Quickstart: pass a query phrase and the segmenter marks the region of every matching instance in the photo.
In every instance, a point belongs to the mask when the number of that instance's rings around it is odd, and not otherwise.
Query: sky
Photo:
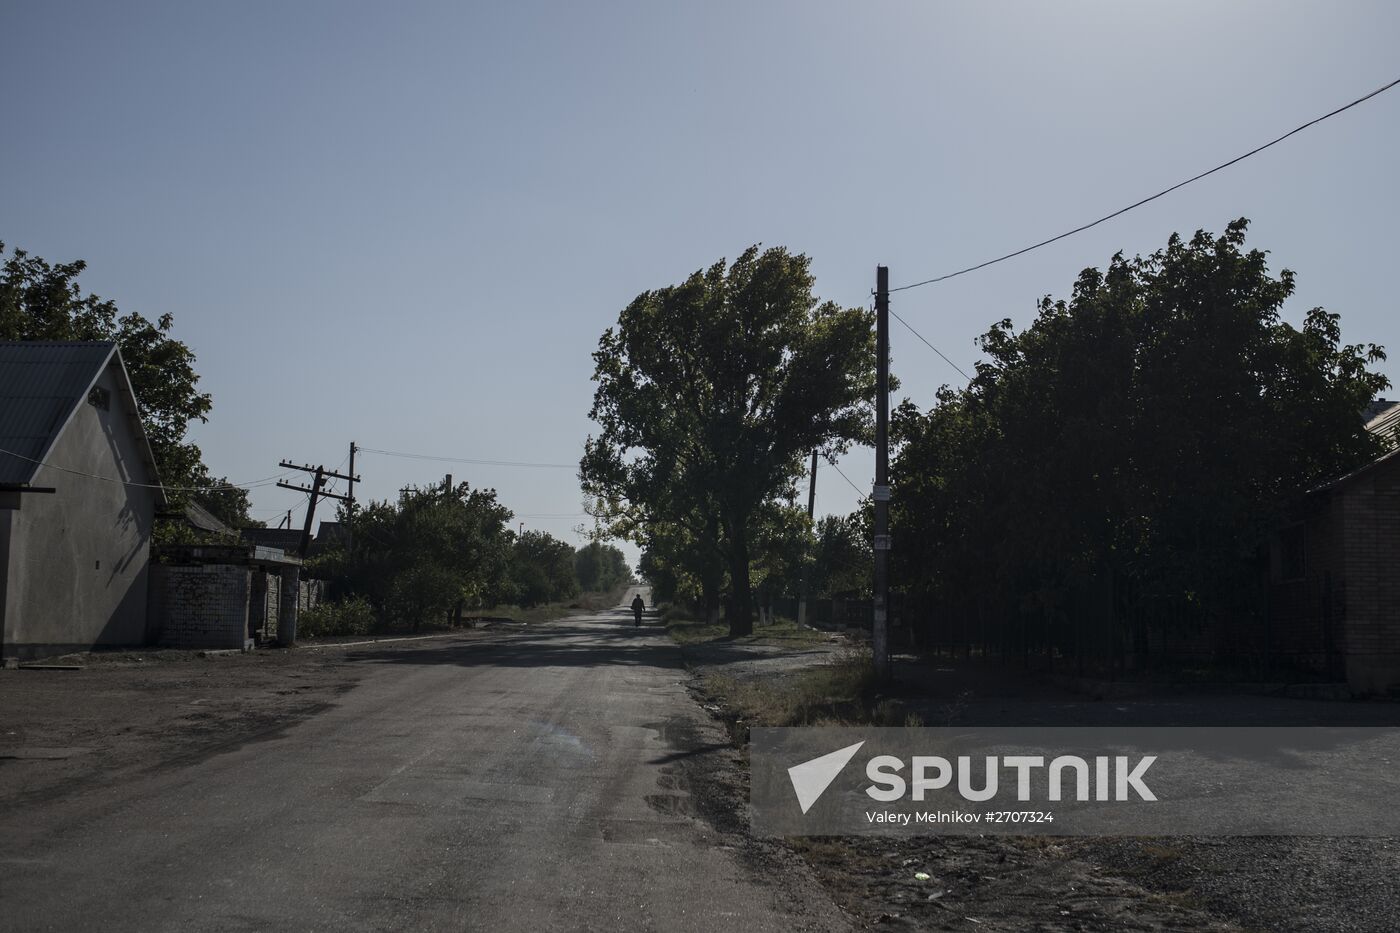
[[[864,306],[883,263],[896,287],[981,262],[1084,223],[1237,155],[1400,76],[1400,5],[1387,2],[923,2],[461,3],[0,3],[0,241],[54,261],[87,260],[83,287],[153,319],[170,312],[215,405],[208,422],[191,429],[213,472],[240,483],[273,475],[281,458],[335,467],[354,441],[365,448],[455,458],[575,464],[591,429],[592,349],[630,299],[759,243],[809,254],[821,298]],[[1344,340],[1400,347],[1393,282],[1400,161],[1400,87],[1238,165],[1093,230],[981,272],[895,295],[891,307],[966,371],[979,358],[975,338],[1002,317],[1025,327],[1042,295],[1067,296],[1079,269],[1162,247],[1169,235],[1251,218],[1250,244],[1299,277],[1284,318],[1296,323],[1314,305],[1341,313]],[[401,486],[454,478],[494,489],[525,525],[571,540],[584,517],[575,470],[443,463],[367,452],[357,458],[360,497],[391,498]],[[895,323],[891,354],[903,395],[925,406],[959,374]],[[850,512],[873,478],[873,453],[859,448],[819,475],[817,514]],[[302,494],[267,486],[252,490],[254,515],[273,524],[291,507],[300,523]],[[1380,368],[1400,383],[1400,355]]]

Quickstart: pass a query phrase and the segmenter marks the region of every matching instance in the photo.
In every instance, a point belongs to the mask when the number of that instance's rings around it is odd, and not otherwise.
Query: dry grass
[[[828,633],[807,627],[799,627],[794,620],[780,617],[774,624],[756,627],[753,634],[734,639],[730,638],[727,623],[721,622],[713,624],[695,619],[682,611],[671,609],[662,616],[669,635],[679,644],[688,645],[719,641],[724,641],[740,645],[763,645],[780,647],[803,648],[822,643],[828,639]]]
[[[725,705],[729,714],[738,721],[750,726],[922,725],[918,718],[906,713],[895,700],[883,700],[872,705],[869,700],[874,682],[874,672],[868,651],[852,650],[837,655],[832,662],[791,673],[762,678],[740,679],[727,674],[712,672],[701,675],[704,692]]]

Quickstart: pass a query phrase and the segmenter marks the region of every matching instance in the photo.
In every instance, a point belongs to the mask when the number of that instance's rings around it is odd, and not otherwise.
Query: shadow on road
[[[663,632],[654,625],[634,626],[630,610],[622,609],[597,614],[585,620],[564,620],[525,628],[498,640],[476,640],[458,643],[409,643],[400,647],[347,652],[346,660],[353,663],[380,664],[533,667],[644,665],[667,669],[681,669],[683,665],[679,650],[671,642],[657,643],[647,640]]]

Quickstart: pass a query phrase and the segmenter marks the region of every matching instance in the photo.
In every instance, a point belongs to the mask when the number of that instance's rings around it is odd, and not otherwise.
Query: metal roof
[[[242,528],[239,533],[244,541],[259,546],[277,548],[294,552],[301,546],[302,529],[254,528]]]
[[[1400,403],[1383,400],[1379,400],[1372,407],[1376,411],[1366,424],[1367,430],[1374,434],[1389,438],[1394,435],[1400,427]]]
[[[200,530],[230,535],[238,535],[237,531],[224,523],[196,501],[189,501],[184,507],[182,514],[185,520],[193,527]]]
[[[44,457],[78,405],[86,396],[116,350],[114,342],[78,342],[0,341],[0,450],[13,452],[17,457],[0,452],[0,483],[29,483]]]

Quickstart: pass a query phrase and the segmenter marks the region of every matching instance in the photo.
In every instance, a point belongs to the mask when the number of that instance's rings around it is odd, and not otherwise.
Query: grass
[[[526,623],[540,623],[558,620],[576,611],[595,612],[616,607],[625,591],[624,587],[613,591],[604,593],[591,592],[583,593],[571,600],[551,603],[527,608],[515,606],[499,606],[471,614],[471,620],[503,620]]]
[[[828,638],[827,633],[807,627],[799,627],[793,619],[780,617],[771,625],[757,626],[751,635],[730,640],[728,624],[724,622],[710,623],[695,618],[682,610],[672,607],[663,613],[662,620],[670,637],[680,645],[689,645],[720,641],[743,645],[762,645],[780,647],[803,648],[822,643]]]
[[[740,679],[724,673],[708,672],[701,675],[702,688],[709,697],[722,701],[735,720],[750,726],[847,725],[923,725],[916,716],[906,714],[897,701],[887,699],[871,703],[875,680],[870,655],[863,650],[851,650],[837,655],[832,662],[791,673],[750,679]]]

